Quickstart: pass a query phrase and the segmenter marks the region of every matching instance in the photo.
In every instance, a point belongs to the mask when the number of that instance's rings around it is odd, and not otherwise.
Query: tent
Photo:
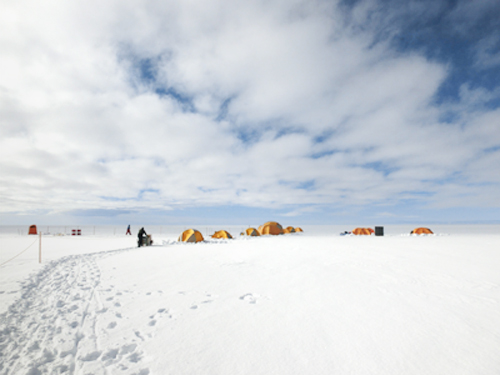
[[[260,236],[260,234],[257,230],[257,229],[251,227],[247,229],[246,229],[244,233],[243,231],[243,235],[252,236]]]
[[[375,230],[371,228],[365,228],[369,230],[371,234],[375,233]]]
[[[275,222],[268,222],[260,226],[258,230],[261,235],[278,235],[283,234],[283,229],[281,225],[279,223]]]
[[[295,232],[303,232],[302,228],[298,227],[296,227],[295,230]]]
[[[231,239],[233,238],[230,233],[224,230],[222,230],[215,232],[212,236],[212,238],[218,238]]]
[[[187,242],[197,242],[204,241],[202,234],[198,231],[194,229],[188,229],[183,232],[179,238],[178,241]]]
[[[28,234],[31,235],[37,235],[37,229],[36,225],[32,225],[29,227],[29,231]]]
[[[282,229],[283,233],[281,234],[287,234],[291,233],[289,229],[288,228],[284,228]]]
[[[290,226],[285,229],[287,229],[289,233],[295,233],[296,231],[294,227]]]
[[[430,230],[431,229],[420,227],[415,229],[410,233],[413,234],[419,234],[417,235],[424,234],[432,234],[434,233]]]
[[[352,233],[356,235],[370,235],[373,233],[368,229],[370,228],[357,228],[353,230]]]

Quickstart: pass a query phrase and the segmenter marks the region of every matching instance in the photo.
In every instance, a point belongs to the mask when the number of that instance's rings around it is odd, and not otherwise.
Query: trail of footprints
[[[142,333],[138,331],[130,336],[129,340],[120,339],[120,345],[101,347],[100,335],[118,328],[118,322],[122,317],[118,297],[123,293],[117,292],[114,297],[105,297],[112,293],[112,289],[100,290],[100,273],[95,260],[95,255],[85,255],[64,258],[51,263],[22,286],[22,296],[17,302],[10,306],[8,311],[0,316],[0,375],[24,374],[29,375],[54,374],[86,374],[99,375],[119,372],[125,375],[147,375],[151,372],[147,367],[142,365],[143,353],[140,348],[140,336],[143,342],[152,333]],[[153,316],[157,319],[162,315],[168,316],[168,309],[160,309]]]
[[[107,255],[89,254],[63,258],[50,264],[24,284],[22,296],[17,302],[10,306],[8,311],[0,316],[0,375],[83,374],[96,375],[117,373],[127,375],[150,375],[141,347],[143,342],[154,337],[157,324],[165,319],[171,319],[175,316],[165,307],[160,307],[148,315],[143,326],[121,329],[121,322],[126,318],[123,314],[120,300],[124,293],[133,293],[132,291],[118,290],[112,285],[104,289],[100,284],[101,275],[95,257]],[[204,299],[199,303],[191,303],[190,310],[196,310],[204,305],[214,302],[214,296],[206,293]],[[243,303],[256,304],[260,296],[250,293],[238,297]],[[186,291],[178,293],[182,295],[187,295]]]

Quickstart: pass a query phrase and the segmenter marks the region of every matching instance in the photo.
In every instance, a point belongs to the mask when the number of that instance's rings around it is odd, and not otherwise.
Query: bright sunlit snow
[[[234,240],[211,240],[196,244],[181,244],[175,241],[179,233],[153,233],[154,247],[135,248],[136,237],[123,235],[42,236],[43,264],[38,266],[38,242],[20,256],[0,267],[0,374],[177,374],[312,374],[436,374],[498,374],[500,338],[500,236],[497,227],[438,230],[431,236],[410,236],[406,230],[386,229],[386,236],[341,236],[331,227],[310,228],[301,234],[252,238],[235,236]],[[5,262],[36,240],[36,236],[5,234],[0,236],[0,264]]]

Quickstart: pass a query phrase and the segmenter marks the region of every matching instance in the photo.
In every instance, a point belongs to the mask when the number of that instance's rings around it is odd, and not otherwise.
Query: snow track
[[[122,341],[120,346],[106,350],[100,346],[99,336],[116,325],[108,322],[112,313],[114,318],[118,314],[111,311],[102,300],[102,295],[108,293],[109,289],[103,290],[100,284],[101,275],[96,259],[108,256],[118,251],[66,257],[52,262],[23,285],[22,298],[12,305],[7,312],[0,316],[0,375],[17,374],[35,375],[40,374],[112,374],[118,372],[132,375],[141,354],[135,342],[126,343]],[[139,369],[134,373],[143,375],[150,372],[146,369]],[[129,369],[133,372],[123,372]],[[116,301],[113,306],[119,305]]]

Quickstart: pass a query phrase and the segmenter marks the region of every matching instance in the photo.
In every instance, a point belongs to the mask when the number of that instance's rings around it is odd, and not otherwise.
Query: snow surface
[[[328,233],[319,230],[282,236],[245,237],[194,244],[181,244],[174,241],[180,232],[153,233],[154,246],[137,249],[135,236],[102,234],[78,236],[42,236],[43,263],[38,265],[38,242],[18,257],[0,267],[0,374],[277,374],[500,374],[500,237],[496,227],[491,227],[490,234],[474,229],[467,233],[456,229],[430,236],[408,236],[407,231],[382,237],[369,236],[338,236],[340,230]],[[0,265],[36,241],[37,237],[3,232],[0,236]]]

